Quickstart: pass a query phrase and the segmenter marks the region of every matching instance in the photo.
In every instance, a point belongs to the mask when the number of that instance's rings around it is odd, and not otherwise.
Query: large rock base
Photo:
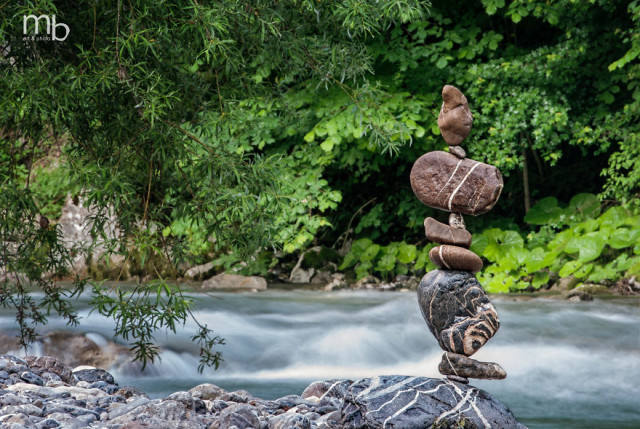
[[[359,380],[350,386],[345,397],[345,406],[342,411],[342,427],[351,429],[380,428],[394,428],[415,429],[432,427],[437,428],[522,428],[508,408],[486,392],[471,386],[458,383],[449,380],[420,377],[396,376],[382,376]]]
[[[135,428],[198,429],[348,429],[399,428],[403,429],[446,428],[496,428],[523,429],[509,409],[489,394],[474,387],[443,379],[402,376],[382,376],[357,380],[314,381],[301,395],[289,395],[272,401],[256,398],[244,390],[230,392],[211,384],[202,384],[188,391],[176,392],[162,399],[152,399],[132,386],[118,386],[109,373],[100,369],[81,367],[74,370],[53,357],[21,359],[0,354],[0,428],[33,429],[59,427],[70,428],[131,429]]]

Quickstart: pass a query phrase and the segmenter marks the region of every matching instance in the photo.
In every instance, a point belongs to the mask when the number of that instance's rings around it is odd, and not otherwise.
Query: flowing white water
[[[157,397],[207,381],[231,390],[244,388],[257,396],[270,399],[293,393],[299,394],[311,380],[339,378],[355,379],[375,375],[392,374],[440,377],[437,368],[442,352],[422,319],[414,293],[268,291],[261,293],[218,294],[214,297],[201,295],[197,317],[227,341],[221,348],[225,359],[218,371],[210,369],[198,375],[196,349],[189,339],[196,329],[190,323],[177,335],[157,337],[163,347],[162,360],[140,375],[136,366],[127,365],[111,369],[118,383],[135,385]],[[640,302],[636,299],[600,300],[584,303],[539,299],[515,302],[507,298],[493,297],[502,324],[496,336],[475,355],[475,359],[499,362],[508,373],[507,379],[499,381],[471,381],[474,385],[488,391],[510,407],[519,420],[531,428],[640,428]],[[112,333],[112,321],[85,312],[82,326],[96,343],[104,342]],[[10,330],[12,322],[10,315],[0,312],[0,330]],[[49,328],[63,329],[62,321],[52,320]]]

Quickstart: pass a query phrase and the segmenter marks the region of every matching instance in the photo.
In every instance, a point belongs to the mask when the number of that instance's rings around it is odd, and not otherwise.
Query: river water
[[[423,320],[414,293],[385,293],[365,291],[326,292],[305,290],[285,291],[270,290],[262,293],[217,293],[213,295],[199,295],[197,317],[227,341],[221,348],[225,360],[217,371],[210,369],[198,375],[196,349],[188,340],[196,330],[190,323],[177,335],[158,335],[157,339],[163,347],[162,360],[141,374],[128,365],[110,369],[118,383],[139,387],[154,397],[161,397],[178,390],[186,390],[200,383],[211,382],[228,390],[247,389],[255,396],[269,399],[300,392],[313,380],[337,378],[357,378],[388,374],[441,377],[436,368],[442,353]],[[473,356],[478,360],[499,362],[508,373],[506,380],[494,381],[471,380],[472,384],[489,392],[507,405],[521,422],[532,428],[640,428],[640,299],[621,299],[572,302],[540,298],[522,301],[494,295],[493,300],[500,316],[501,326],[495,337]],[[91,314],[85,309],[80,312],[84,318],[80,328],[97,341],[111,337],[113,326],[110,320]],[[0,315],[0,331],[13,330],[13,317],[4,310]],[[59,320],[51,320],[48,329],[63,329],[64,323]]]

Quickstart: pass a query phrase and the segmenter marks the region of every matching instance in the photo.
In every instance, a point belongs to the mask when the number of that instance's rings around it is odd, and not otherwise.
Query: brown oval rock
[[[467,248],[471,245],[472,239],[472,235],[467,231],[463,229],[454,228],[448,225],[442,223],[430,217],[427,217],[424,222],[426,238],[440,244],[450,244]]]
[[[449,245],[442,245],[432,249],[429,253],[429,257],[432,262],[439,267],[454,270],[468,271],[474,273],[480,271],[483,265],[482,260],[473,252],[462,247]]]
[[[488,212],[498,200],[503,186],[503,180],[499,170],[493,166],[466,158],[460,159],[449,153],[441,151],[427,152],[415,162],[411,171],[410,180],[413,191],[420,201],[431,207],[447,211],[473,215],[478,215]]]
[[[444,85],[442,92],[443,102],[440,113],[438,117],[438,126],[446,143],[452,146],[458,145],[469,135],[473,122],[473,118],[466,98],[460,90],[450,85]]]

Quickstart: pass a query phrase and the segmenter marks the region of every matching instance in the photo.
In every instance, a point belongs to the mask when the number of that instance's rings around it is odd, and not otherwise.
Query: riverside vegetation
[[[116,320],[116,337],[130,343],[136,358],[146,362],[158,356],[153,336],[157,329],[170,330],[191,318],[192,300],[171,282],[191,266],[213,261],[213,270],[265,275],[278,266],[291,267],[311,246],[324,246],[320,254],[355,280],[371,274],[389,280],[398,275],[418,275],[432,268],[420,229],[425,216],[438,216],[415,200],[406,180],[415,157],[443,147],[436,121],[441,87],[446,81],[464,89],[474,112],[474,130],[469,141],[469,158],[493,163],[506,177],[502,198],[490,216],[466,220],[474,236],[471,249],[486,260],[479,280],[491,292],[534,290],[570,274],[580,281],[608,284],[639,274],[640,101],[640,3],[636,1],[462,1],[454,7],[443,1],[333,2],[299,1],[216,1],[181,4],[122,0],[112,4],[91,3],[79,9],[74,2],[42,0],[26,4],[10,2],[0,7],[0,241],[0,304],[15,309],[23,345],[32,342],[51,311],[76,324],[73,300],[89,283],[95,310]],[[55,279],[68,277],[75,251],[101,256],[111,278],[122,279],[125,264],[142,280],[133,291],[79,277],[69,292],[55,287]],[[68,195],[92,208],[93,249],[70,249],[62,244],[57,218]],[[23,16],[54,15],[71,29],[64,42],[31,40],[23,34]],[[192,338],[201,346],[202,365],[218,364],[216,328],[199,324]],[[31,294],[34,286],[45,292],[42,297]],[[35,31],[32,19],[26,32]]]

